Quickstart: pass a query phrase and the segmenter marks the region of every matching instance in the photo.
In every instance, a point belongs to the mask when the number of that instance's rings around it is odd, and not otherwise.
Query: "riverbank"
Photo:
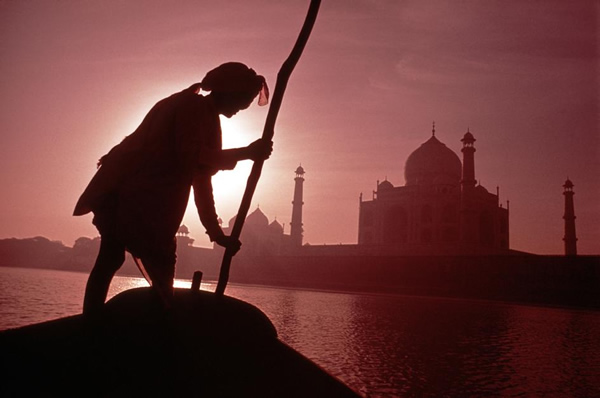
[[[537,255],[515,252],[504,255],[426,256],[389,256],[360,254],[356,246],[303,247],[289,255],[249,255],[242,250],[232,261],[230,282],[251,285],[359,293],[375,293],[489,300],[563,307],[600,309],[600,256],[559,256]],[[99,239],[80,238],[73,248],[39,237],[25,240],[14,239],[0,240],[0,266],[37,268],[90,273],[99,248]],[[176,277],[183,279],[191,279],[195,271],[202,271],[206,280],[218,280],[223,251],[218,249],[200,248],[180,243],[177,250]],[[119,272],[120,275],[139,276],[139,271],[128,255],[127,260]]]
[[[576,257],[527,255],[523,256],[406,256],[402,257],[360,256],[235,256],[229,282],[245,285],[268,286],[309,290],[357,293],[370,293],[486,300],[532,305],[600,310],[600,256],[580,256]],[[203,272],[205,280],[218,280],[220,257],[215,251],[187,249],[178,251],[177,278],[191,279],[195,271],[199,270]],[[126,276],[140,276],[139,271],[129,259],[118,274]]]

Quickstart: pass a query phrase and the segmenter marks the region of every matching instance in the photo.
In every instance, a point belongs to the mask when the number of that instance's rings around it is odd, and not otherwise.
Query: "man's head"
[[[221,65],[207,73],[201,83],[201,88],[206,91],[210,91],[219,112],[227,117],[231,117],[240,110],[248,108],[256,96],[260,94],[259,99],[259,105],[265,105],[268,101],[268,88],[264,77],[256,74],[254,70],[241,63],[235,62],[230,62]]]

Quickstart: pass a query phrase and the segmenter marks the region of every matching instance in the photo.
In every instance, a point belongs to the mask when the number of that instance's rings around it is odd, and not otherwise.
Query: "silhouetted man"
[[[87,282],[83,310],[84,314],[96,314],[102,309],[113,276],[123,263],[126,250],[143,263],[154,287],[167,303],[172,298],[176,255],[175,235],[181,223],[192,186],[200,219],[211,240],[224,247],[238,251],[241,244],[238,240],[225,235],[219,226],[213,198],[211,178],[217,171],[234,168],[237,162],[245,159],[266,160],[272,152],[272,142],[260,139],[243,148],[223,150],[219,115],[231,117],[241,110],[248,108],[255,98],[259,95],[259,106],[268,103],[268,89],[264,78],[243,64],[234,62],[224,64],[208,72],[202,81],[157,103],[146,116],[139,127],[98,161],[99,169],[81,196],[75,208],[74,216],[94,212],[93,222],[101,234],[101,246],[96,262]],[[199,95],[200,89],[211,93],[207,95]]]

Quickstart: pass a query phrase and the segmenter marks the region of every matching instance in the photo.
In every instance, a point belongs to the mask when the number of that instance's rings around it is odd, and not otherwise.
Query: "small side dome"
[[[279,234],[283,234],[284,230],[282,225],[276,220],[274,220],[268,227],[271,232]]]
[[[464,136],[461,140],[461,142],[466,143],[473,143],[476,141],[472,133],[469,132],[471,131],[467,131]]]
[[[573,188],[574,186],[574,185],[570,179],[568,177],[563,186],[565,188]]]
[[[269,224],[268,218],[264,214],[260,209],[261,208],[258,208],[246,218],[246,223],[250,226],[263,227],[267,227]]]
[[[178,228],[177,234],[181,234],[185,235],[189,234],[189,230],[188,227],[183,224]]]
[[[378,185],[378,191],[381,190],[386,190],[393,189],[394,187],[392,183],[386,179]]]
[[[484,187],[481,185],[479,185],[475,188],[477,192],[488,193],[490,192]]]

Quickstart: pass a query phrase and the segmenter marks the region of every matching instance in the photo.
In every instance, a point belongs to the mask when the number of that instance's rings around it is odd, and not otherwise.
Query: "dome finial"
[[[436,133],[435,126],[435,121],[433,121],[432,134],[433,137],[435,137],[435,131]]]

